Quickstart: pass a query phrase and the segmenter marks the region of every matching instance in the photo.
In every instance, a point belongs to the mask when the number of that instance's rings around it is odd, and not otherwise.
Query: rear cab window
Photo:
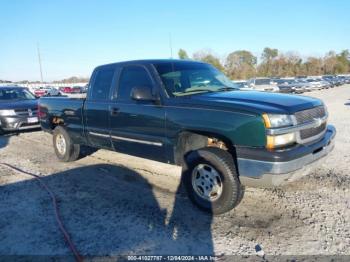
[[[92,100],[110,100],[110,92],[112,84],[114,79],[115,71],[116,71],[114,67],[104,67],[96,69],[96,70],[94,74],[93,84],[92,84],[89,98]]]

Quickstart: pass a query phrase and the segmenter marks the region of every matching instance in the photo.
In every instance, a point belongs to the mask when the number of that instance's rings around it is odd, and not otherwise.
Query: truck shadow
[[[7,146],[9,139],[10,138],[6,135],[0,135],[0,150],[5,147]]]
[[[106,164],[98,164],[59,172],[43,178],[44,182],[49,186],[59,200],[59,206],[63,222],[68,230],[76,246],[83,256],[110,256],[140,254],[209,255],[214,253],[211,230],[212,216],[195,209],[179,189],[172,203],[168,193],[160,191],[154,191],[148,181],[135,171],[122,167]],[[0,177],[0,200],[0,254],[4,255],[25,254],[37,254],[64,255],[70,253],[58,228],[54,219],[53,209],[48,195],[40,186],[37,180],[33,179],[12,183],[4,183],[1,178],[8,173],[3,170]]]

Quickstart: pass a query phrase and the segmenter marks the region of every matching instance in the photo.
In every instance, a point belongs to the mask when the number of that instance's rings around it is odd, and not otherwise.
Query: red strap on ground
[[[52,200],[53,206],[54,208],[55,218],[60,230],[62,233],[64,237],[75,257],[76,261],[81,262],[84,260],[77,250],[69,235],[62,222],[61,217],[59,211],[57,200],[54,194],[45,183],[41,177],[32,173],[28,172],[16,167],[6,163],[0,163],[0,165],[4,166],[13,170],[19,173],[31,176],[37,179],[43,187],[49,194]]]

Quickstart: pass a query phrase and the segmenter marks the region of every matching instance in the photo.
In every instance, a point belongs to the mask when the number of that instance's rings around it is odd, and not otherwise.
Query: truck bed
[[[85,142],[84,128],[83,121],[84,123],[83,109],[85,101],[85,98],[79,98],[57,97],[44,97],[39,99],[40,121],[43,130],[50,132],[53,130],[52,125],[55,121],[52,120],[57,118],[57,121],[63,120],[65,127],[70,131],[72,135],[72,139],[78,142]]]

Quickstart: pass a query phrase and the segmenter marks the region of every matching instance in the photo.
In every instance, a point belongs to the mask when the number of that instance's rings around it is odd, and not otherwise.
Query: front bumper
[[[282,185],[296,180],[310,173],[314,167],[318,164],[319,160],[328,155],[334,149],[334,139],[336,132],[335,128],[333,126],[329,125],[323,138],[315,143],[307,145],[299,145],[290,149],[270,151],[263,149],[242,148],[237,150],[237,158],[238,170],[241,182],[243,185],[255,187],[273,187]]]
[[[38,120],[38,122],[30,123],[28,123],[28,117],[22,116],[1,116],[0,119],[0,128],[4,131],[16,131],[32,129],[40,128],[40,124]],[[36,117],[38,116],[34,116],[32,117]]]

